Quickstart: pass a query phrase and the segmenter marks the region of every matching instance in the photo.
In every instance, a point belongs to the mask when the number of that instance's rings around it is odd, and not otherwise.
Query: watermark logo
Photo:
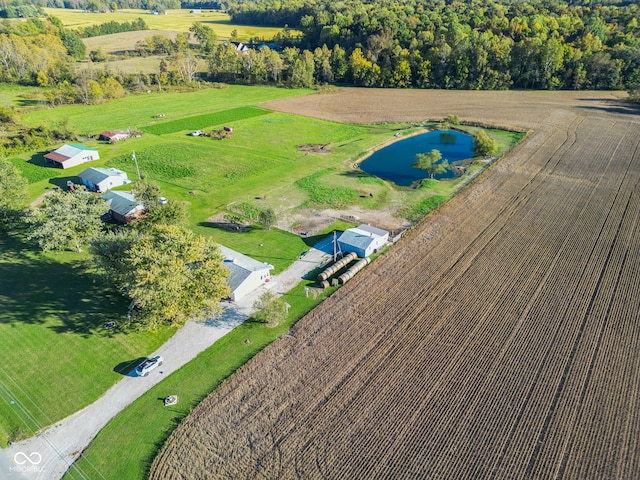
[[[42,461],[42,455],[38,452],[33,452],[28,454],[19,450],[14,456],[14,461],[17,466],[10,467],[10,471],[21,472],[43,472],[45,468],[38,466]]]

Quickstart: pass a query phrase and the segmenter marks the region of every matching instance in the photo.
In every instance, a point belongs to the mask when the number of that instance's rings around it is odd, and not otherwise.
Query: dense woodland
[[[134,54],[164,56],[157,74],[126,75],[100,70],[98,63],[91,69],[75,69],[75,62],[88,54],[96,63],[106,58],[102,52],[86,52],[80,37],[147,28],[142,20],[128,24],[110,23],[81,30],[66,29],[56,18],[34,18],[24,21],[3,20],[0,24],[0,81],[55,87],[57,91],[49,94],[53,103],[81,102],[90,103],[120,95],[123,88],[188,84],[197,80],[306,87],[322,84],[341,84],[374,87],[468,89],[625,89],[636,92],[640,81],[640,2],[622,4],[587,2],[569,4],[555,0],[535,0],[527,3],[504,1],[384,0],[368,3],[357,0],[321,3],[308,0],[230,0],[225,6],[235,23],[281,26],[283,31],[272,39],[255,39],[248,50],[238,50],[237,43],[217,41],[215,32],[205,25],[194,24],[189,34],[180,36],[174,41],[153,36],[141,43]],[[96,0],[87,0],[74,5],[95,9],[143,6],[122,1],[107,3]],[[195,69],[198,58],[206,58],[210,67],[205,79]],[[21,0],[0,0],[0,8],[27,7]],[[301,36],[291,35],[291,28],[304,32]]]

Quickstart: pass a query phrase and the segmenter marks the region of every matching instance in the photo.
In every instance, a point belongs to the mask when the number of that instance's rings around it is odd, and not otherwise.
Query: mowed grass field
[[[167,340],[174,330],[162,327],[154,332],[124,333],[103,328],[104,322],[125,320],[127,300],[107,287],[95,276],[87,271],[89,256],[67,252],[43,254],[35,245],[23,241],[20,235],[0,236],[0,354],[2,361],[0,368],[0,445],[24,436],[31,436],[39,429],[51,424],[93,402],[133,367],[140,358],[145,356]]]
[[[44,8],[45,12],[60,19],[65,27],[73,29],[105,23],[112,21],[119,22],[132,22],[141,17],[151,30],[162,30],[187,33],[194,22],[199,22],[212,28],[220,40],[230,39],[232,30],[236,30],[240,41],[246,41],[252,38],[259,38],[270,39],[283,29],[278,28],[231,24],[229,15],[219,11],[203,10],[201,14],[193,14],[187,9],[179,9],[167,10],[165,15],[151,15],[148,10],[134,9],[124,9],[108,13],[92,13],[79,10],[56,8]],[[293,30],[292,35],[297,34]]]

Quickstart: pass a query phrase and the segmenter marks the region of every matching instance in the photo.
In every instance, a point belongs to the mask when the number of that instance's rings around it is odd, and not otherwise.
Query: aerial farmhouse
[[[115,187],[130,183],[130,180],[128,180],[127,173],[121,170],[114,168],[89,167],[81,172],[78,176],[81,182],[91,190],[100,193],[105,192]]]
[[[372,253],[376,253],[388,242],[389,236],[389,232],[366,224],[363,224],[357,227],[345,230],[338,239],[338,243],[343,253],[354,252],[361,258],[369,257]]]
[[[44,155],[45,161],[63,169],[70,168],[90,161],[97,160],[100,158],[97,150],[78,144],[66,144],[61,147]]]
[[[101,197],[109,203],[108,217],[112,218],[117,221],[126,225],[135,219],[141,216],[144,211],[144,205],[136,200],[135,196],[131,192],[125,191],[109,191]]]
[[[274,267],[270,264],[260,262],[229,248],[219,245],[222,254],[224,258],[224,265],[231,271],[227,282],[231,290],[230,301],[237,301],[262,285],[269,282],[271,278],[270,272]]]

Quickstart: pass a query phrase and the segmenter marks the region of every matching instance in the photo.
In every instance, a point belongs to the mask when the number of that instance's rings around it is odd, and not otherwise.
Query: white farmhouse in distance
[[[366,224],[363,224],[357,227],[345,230],[338,239],[338,243],[343,253],[354,252],[361,258],[365,258],[369,256],[373,253],[377,253],[388,241],[389,237],[389,232]]]
[[[270,271],[275,267],[268,263],[263,263],[242,254],[229,248],[219,245],[219,247],[224,258],[224,265],[231,271],[227,281],[231,290],[230,301],[237,301],[253,291],[271,280]]]

